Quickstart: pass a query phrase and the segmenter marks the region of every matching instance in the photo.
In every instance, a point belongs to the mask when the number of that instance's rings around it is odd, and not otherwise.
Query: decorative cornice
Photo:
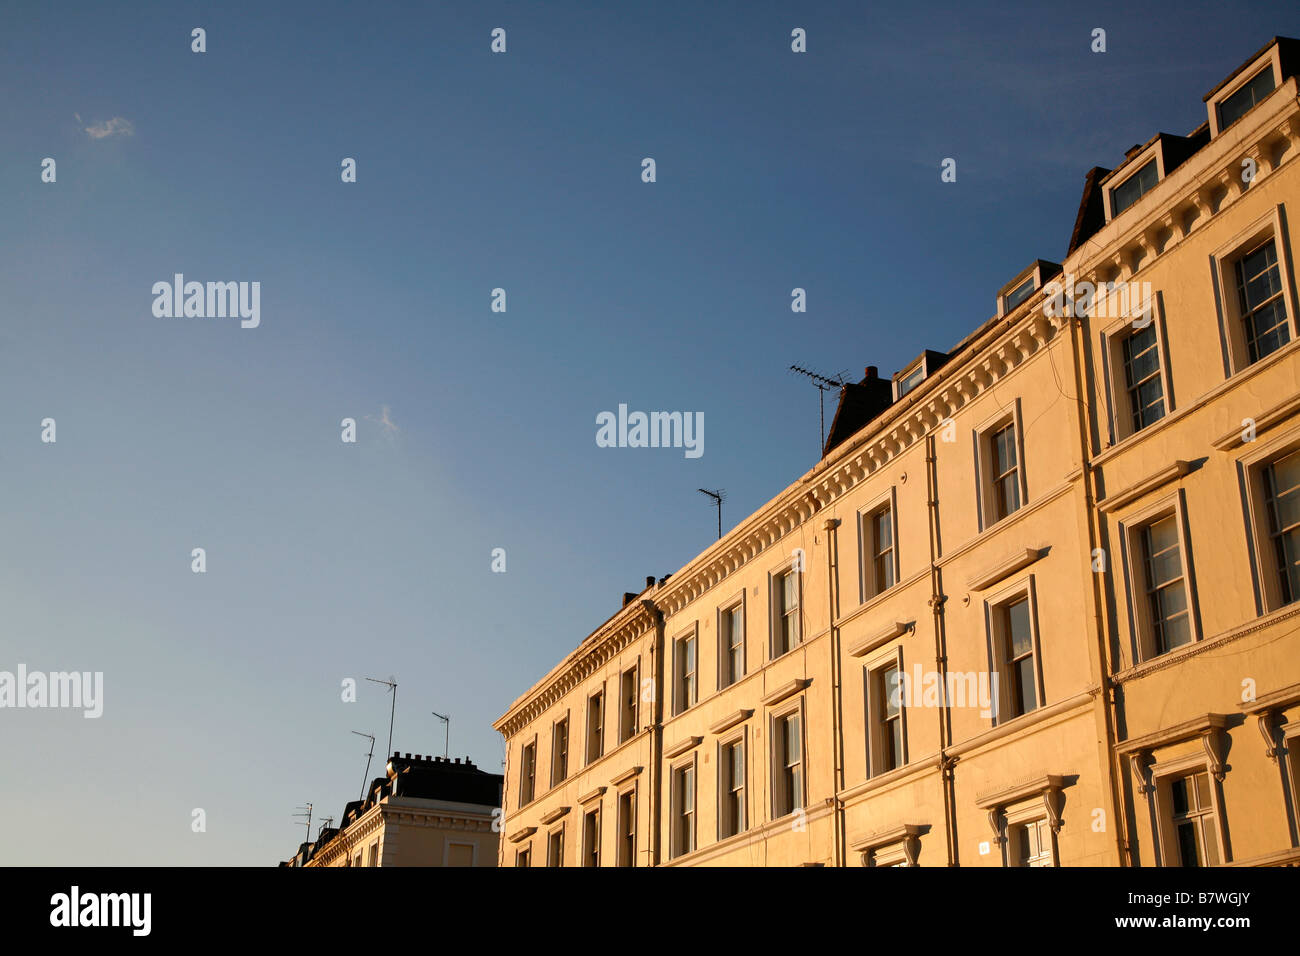
[[[1300,411],[1300,396],[1295,396],[1275,405],[1253,418],[1254,426],[1253,431],[1256,436]],[[1244,423],[1213,440],[1212,445],[1216,450],[1227,451],[1244,444],[1243,433],[1246,429]]]
[[[878,631],[857,642],[848,649],[848,654],[852,657],[860,657],[909,631],[914,630],[915,622],[895,621]]]
[[[617,787],[637,777],[643,771],[644,767],[639,765],[633,767],[613,778],[610,782],[612,786]]]
[[[711,725],[709,729],[712,734],[721,734],[751,717],[754,712],[753,709],[741,709],[732,713]]]
[[[809,686],[812,682],[811,678],[798,678],[788,682],[762,698],[761,703],[765,706],[772,706],[788,698]]]
[[[1018,551],[994,565],[979,572],[968,579],[967,586],[970,591],[980,591],[985,590],[1038,560],[1045,553],[1045,549],[1027,548]]]
[[[673,759],[691,750],[702,742],[702,736],[688,736],[674,745],[664,750],[663,754],[666,759]]]
[[[655,627],[652,613],[653,601],[640,601],[629,605],[609,620],[527,693],[514,703],[509,711],[493,725],[495,729],[509,739],[603,667],[615,656],[641,636]]]
[[[1116,753],[1122,756],[1129,756],[1142,787],[1143,765],[1151,759],[1152,753],[1156,749],[1196,737],[1201,738],[1210,771],[1215,778],[1222,781],[1226,771],[1224,741],[1228,719],[1224,714],[1208,713],[1174,726],[1116,744]]]
[[[1098,503],[1097,508],[1102,514],[1107,514],[1148,494],[1167,484],[1188,474],[1191,468],[1190,462],[1183,460],[1177,460],[1172,464],[1131,485],[1122,491],[1109,495]]]
[[[563,805],[552,810],[540,817],[541,824],[548,825],[558,820],[568,813],[571,808],[567,805]]]
[[[537,826],[528,826],[520,829],[509,835],[507,839],[512,843],[518,843],[535,833],[537,830]]]

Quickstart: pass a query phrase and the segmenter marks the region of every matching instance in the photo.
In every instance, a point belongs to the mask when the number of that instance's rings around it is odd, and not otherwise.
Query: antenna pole
[[[431,712],[433,716],[443,721],[445,726],[444,760],[448,759],[449,735],[449,726],[450,720],[449,716],[443,715],[436,712]]]
[[[364,803],[369,777],[368,777],[375,739],[373,735],[366,734],[354,731],[350,733],[367,738],[370,742],[370,751],[367,756],[367,763],[362,786],[361,799]]]
[[[725,489],[711,490],[700,488],[698,491],[713,499],[715,503],[717,511],[717,519],[718,539],[720,540],[722,536],[721,509],[722,503],[726,496]]]
[[[393,696],[390,711],[390,727],[388,741],[388,748],[387,753],[391,755],[392,751],[391,746],[394,716],[395,718],[395,705],[397,684],[390,675],[390,679],[385,680],[366,678],[366,680],[388,686],[391,691]]]
[[[306,842],[311,842],[310,830],[312,813],[313,807],[312,803],[308,802],[303,807],[295,808],[300,812],[295,812],[292,816],[300,817],[305,816],[306,838]]]
[[[840,374],[835,380],[796,365],[791,365],[788,369],[808,377],[819,391],[819,418],[820,434],[819,457],[824,453],[826,437],[824,419],[824,396],[826,391],[835,388],[845,388],[844,373]]]

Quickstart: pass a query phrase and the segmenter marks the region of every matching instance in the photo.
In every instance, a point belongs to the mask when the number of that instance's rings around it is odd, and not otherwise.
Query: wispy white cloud
[[[125,118],[118,116],[103,122],[93,124],[83,129],[89,135],[91,139],[98,140],[117,135],[129,136],[133,134],[134,130],[133,124]],[[79,124],[81,120],[79,114],[74,114]]]
[[[368,415],[364,417],[369,421],[374,422],[381,427],[381,434],[390,440],[395,438],[401,431],[400,427],[392,420],[390,407],[384,404],[381,408],[381,414],[378,418]]]

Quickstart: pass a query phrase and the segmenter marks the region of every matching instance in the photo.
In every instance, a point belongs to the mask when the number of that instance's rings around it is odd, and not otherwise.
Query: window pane
[[[1221,103],[1219,108],[1221,129],[1225,129],[1234,123],[1255,105],[1268,95],[1275,87],[1272,67],[1270,65],[1240,89]]]
[[[1007,607],[1006,612],[1012,658],[1017,658],[1032,652],[1032,638],[1029,615],[1029,605],[1027,599],[1022,599]]]
[[[1018,696],[1016,703],[1018,707],[1017,715],[1027,713],[1037,708],[1034,670],[1032,657],[1028,657],[1015,663],[1015,674]]]
[[[1132,205],[1156,184],[1158,177],[1156,162],[1153,158],[1137,172],[1112,190],[1112,206],[1113,214],[1117,215]]]
[[[1181,867],[1200,867],[1200,862],[1197,844],[1196,824],[1192,822],[1185,822],[1177,826],[1177,840]]]

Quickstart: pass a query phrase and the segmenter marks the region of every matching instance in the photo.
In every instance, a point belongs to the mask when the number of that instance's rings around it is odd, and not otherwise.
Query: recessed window
[[[563,867],[564,838],[564,830],[562,826],[548,834],[547,861],[547,867]]]
[[[923,381],[925,376],[925,368],[924,364],[918,364],[915,368],[911,370],[898,379],[897,386],[897,398],[900,399]]]
[[[1171,864],[1186,867],[1201,867],[1217,865],[1220,859],[1217,818],[1214,810],[1209,773],[1202,771],[1173,779],[1168,782],[1169,823],[1172,833],[1174,855]]]
[[[627,741],[637,732],[638,724],[638,709],[639,693],[638,668],[634,666],[621,674],[620,685],[620,708],[619,737],[620,743]]]
[[[583,860],[582,865],[586,867],[598,867],[600,863],[600,842],[601,838],[600,809],[599,805],[584,814],[583,823]]]
[[[697,640],[694,631],[676,640],[674,649],[675,667],[675,699],[674,714],[680,714],[697,702]]]
[[[1267,465],[1261,470],[1267,523],[1268,543],[1280,598],[1279,607],[1300,600],[1300,449]]]
[[[738,603],[721,611],[719,617],[720,676],[719,689],[729,686],[745,675],[745,645],[743,605]]]
[[[566,779],[568,770],[569,722],[567,716],[555,723],[553,730],[551,786],[555,786]]]
[[[1159,655],[1189,643],[1193,639],[1181,549],[1177,513],[1171,513],[1143,527],[1139,530],[1146,608],[1154,653]]]
[[[1007,676],[1011,683],[1009,690],[1013,717],[1028,713],[1038,706],[1036,691],[1034,651],[1028,598],[1024,597],[1005,606],[1001,610],[1003,629],[1003,650]]]
[[[1035,276],[1031,276],[1020,285],[1006,295],[1004,312],[1010,312],[1030,297],[1036,288],[1036,280]]]
[[[675,768],[672,772],[672,815],[671,842],[672,856],[676,857],[691,852],[695,847],[695,770],[693,764]]]
[[[1133,332],[1122,340],[1121,348],[1125,388],[1128,401],[1132,434],[1164,417],[1166,411],[1161,370],[1161,359],[1156,324],[1152,322],[1145,327]]]
[[[1153,159],[1145,164],[1135,173],[1111,191],[1112,216],[1117,216],[1135,203],[1147,192],[1156,185],[1158,178],[1157,160]]]
[[[523,747],[521,754],[520,790],[519,805],[523,806],[533,801],[535,794],[536,756],[536,744],[535,740]]]
[[[1249,362],[1253,363],[1279,349],[1291,339],[1274,237],[1268,239],[1237,259],[1234,266],[1239,304]]]
[[[989,653],[996,683],[992,688],[997,694],[995,721],[1001,724],[1032,711],[1043,705],[1043,689],[1038,629],[1036,617],[1033,575],[1027,581],[1009,586],[986,602],[986,617],[989,630]]]
[[[864,563],[864,598],[871,598],[887,590],[896,583],[896,572],[894,518],[892,504],[885,504],[866,515],[863,520],[863,538],[865,546]]]
[[[1038,819],[1010,825],[1007,831],[1007,837],[1009,845],[1008,860],[1011,866],[1026,867],[1050,867],[1054,865],[1052,849],[1052,834],[1047,819]]]
[[[587,707],[587,723],[586,762],[590,763],[600,758],[603,754],[603,692],[599,691],[589,697]]]
[[[1237,91],[1222,101],[1219,106],[1219,128],[1221,132],[1233,124],[1274,90],[1275,85],[1272,67],[1269,66],[1254,77]]]
[[[719,760],[719,794],[720,798],[718,836],[723,839],[742,832],[746,827],[745,780],[746,782],[744,741],[742,737],[720,747]]]
[[[867,776],[876,776],[903,766],[906,762],[904,712],[903,704],[904,690],[900,658],[895,651],[884,664],[869,665],[864,672],[865,681],[867,764]]]
[[[1016,414],[1001,417],[998,422],[978,433],[977,440],[982,527],[988,527],[1018,511],[1022,506],[1024,495],[1024,485]]]
[[[797,711],[773,720],[773,758],[774,776],[773,799],[773,819],[779,818],[803,807],[804,795],[803,790],[804,770],[800,715]]]
[[[516,859],[516,866],[522,868],[527,868],[531,866],[531,849],[528,847],[524,847],[517,852]]]
[[[791,569],[780,574],[773,579],[773,640],[772,657],[776,658],[788,652],[798,645],[800,638],[799,576],[797,570]]]
[[[618,830],[617,867],[634,867],[636,856],[636,793],[634,789],[620,794],[618,798],[617,820]]]

